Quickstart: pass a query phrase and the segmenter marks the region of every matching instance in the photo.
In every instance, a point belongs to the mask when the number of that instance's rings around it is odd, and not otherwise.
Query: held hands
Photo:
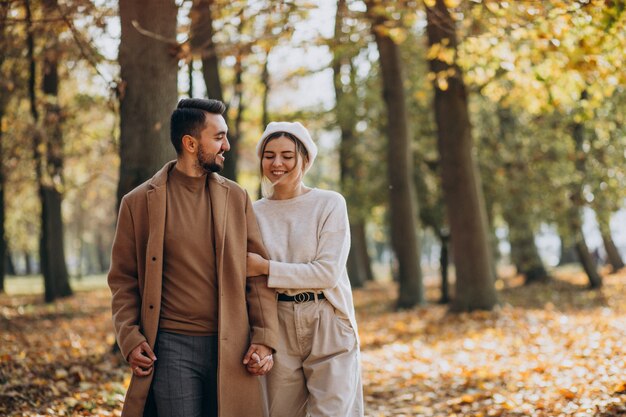
[[[273,366],[273,362],[272,349],[271,349],[264,345],[258,344],[251,344],[243,360],[243,363],[249,373],[255,376],[261,376],[270,371]]]
[[[151,374],[153,370],[153,364],[157,359],[147,342],[143,342],[133,349],[128,357],[128,361],[135,376],[141,377],[146,376]]]
[[[247,277],[250,277],[269,274],[269,261],[259,255],[255,253],[247,252]]]

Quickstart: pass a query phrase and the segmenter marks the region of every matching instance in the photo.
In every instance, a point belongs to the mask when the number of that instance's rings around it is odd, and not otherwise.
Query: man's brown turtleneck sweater
[[[191,177],[174,167],[169,173],[167,188],[167,199],[163,267],[162,302],[159,329],[189,335],[217,335],[218,317],[216,263],[214,238],[210,198],[206,175],[199,177]]]

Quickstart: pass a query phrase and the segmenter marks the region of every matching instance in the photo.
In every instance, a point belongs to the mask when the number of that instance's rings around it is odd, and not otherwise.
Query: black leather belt
[[[315,301],[315,293],[311,292],[304,292],[306,293],[301,293],[291,296],[285,294],[279,293],[277,296],[278,301],[282,301],[300,303],[311,301]],[[317,293],[317,300],[325,299],[324,293]]]

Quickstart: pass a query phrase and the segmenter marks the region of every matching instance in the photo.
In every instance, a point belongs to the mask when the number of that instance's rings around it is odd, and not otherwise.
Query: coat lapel
[[[162,278],[164,237],[165,229],[167,197],[167,179],[169,170],[173,167],[174,163],[169,163],[154,176],[150,183],[150,188],[147,193],[149,228],[149,234],[146,251],[146,285],[142,300],[142,322],[144,326],[143,330],[150,346],[154,346],[158,329],[159,319],[146,319],[148,314],[158,317],[160,313]]]
[[[223,261],[225,242],[225,235],[228,210],[229,189],[225,184],[223,179],[216,174],[212,174],[209,183],[209,188],[212,214],[213,218],[213,228],[215,235],[215,248],[217,268],[218,285],[222,279],[223,267]]]

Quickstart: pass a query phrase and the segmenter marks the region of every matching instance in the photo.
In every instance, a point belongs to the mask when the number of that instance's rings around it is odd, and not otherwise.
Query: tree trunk
[[[438,129],[438,145],[442,167],[442,179],[444,199],[449,219],[453,259],[456,267],[456,286],[455,297],[451,307],[452,311],[468,311],[478,309],[492,309],[497,303],[492,266],[492,255],[490,250],[484,201],[479,174],[472,155],[472,140],[466,92],[460,68],[456,65],[435,59],[430,61],[431,71],[436,74],[446,74],[454,70],[454,75],[444,80],[434,80],[435,96],[435,113]],[[454,22],[443,0],[438,0],[433,8],[427,6],[427,30],[430,45],[448,43],[447,47],[456,49],[457,45]]]
[[[236,113],[233,125],[230,128],[229,141],[231,146],[231,150],[228,153],[225,165],[222,174],[226,177],[235,181],[237,180],[238,152],[239,144],[241,136],[241,128],[243,120],[243,114],[245,107],[243,97],[243,71],[242,58],[239,54],[236,58],[235,68],[234,89],[234,93],[231,108],[236,108]]]
[[[589,287],[593,289],[600,288],[602,285],[602,279],[597,271],[597,266],[595,262],[590,253],[582,232],[580,229],[577,234],[576,243],[576,250],[584,270],[588,277],[589,281]]]
[[[5,273],[6,275],[15,276],[17,275],[13,258],[11,251],[7,248],[7,249],[5,257]]]
[[[588,277],[590,288],[600,288],[602,285],[602,280],[597,270],[597,266],[590,254],[582,230],[581,210],[584,205],[583,189],[586,172],[586,155],[584,149],[584,125],[580,122],[576,122],[573,126],[572,132],[576,153],[575,166],[582,179],[578,182],[574,181],[571,185],[571,207],[568,211],[568,218],[571,236],[573,236],[577,254],[582,265]],[[583,91],[581,95],[581,100],[587,99],[587,92]]]
[[[372,280],[373,276],[371,268],[370,259],[367,250],[365,227],[365,223],[356,223],[352,222],[350,226],[351,234],[351,247],[348,259],[347,269],[352,288],[362,288],[366,281]]]
[[[579,260],[575,246],[566,246],[565,241],[561,236],[561,245],[559,261],[558,266],[562,266],[573,263],[577,263]]]
[[[519,213],[514,213],[506,217],[509,228],[509,238],[511,246],[511,252],[512,260],[518,269],[518,273],[525,276],[525,284],[538,283],[544,283],[549,281],[549,276],[544,266],[535,243],[534,235],[527,222],[520,218]]]
[[[621,269],[625,266],[620,254],[614,242],[610,232],[604,232],[601,234],[603,241],[604,245],[607,256],[607,261],[611,265],[613,272],[617,271]]]
[[[102,273],[108,271],[109,267],[109,257],[101,234],[99,232],[96,236],[96,250],[99,272]]]
[[[398,264],[399,294],[397,308],[409,308],[423,302],[424,298],[418,234],[418,207],[413,180],[413,159],[410,143],[402,66],[399,47],[383,28],[387,17],[376,14],[376,7],[369,0],[366,5],[372,21],[371,25],[378,49],[383,87],[383,98],[386,108],[387,124],[387,164],[390,194],[390,208],[391,242]]]
[[[3,138],[4,114],[5,108],[9,97],[4,95],[0,99],[0,294],[5,291],[4,287],[5,275],[7,272],[6,263],[8,252],[7,243],[5,233],[5,210],[6,206],[5,197],[5,183],[6,181],[4,163],[4,136]],[[10,5],[7,1],[0,4],[0,68],[2,68],[6,55],[6,45],[4,40],[6,39],[6,19]],[[0,84],[0,88],[4,89],[4,85]]]
[[[6,271],[6,261],[8,253],[5,232],[5,192],[4,157],[3,147],[4,143],[3,133],[2,126],[3,128],[4,109],[0,107],[0,293],[5,292],[4,283]],[[4,103],[0,103],[2,107]]]
[[[64,161],[63,148],[63,135],[61,125],[63,117],[59,103],[59,77],[58,72],[60,51],[56,39],[48,42],[44,56],[43,69],[42,92],[45,98],[44,132],[45,148],[47,152],[45,156],[45,166],[44,175],[40,184],[40,195],[42,202],[41,225],[40,261],[45,285],[45,301],[50,302],[57,298],[72,295],[65,258],[64,241],[64,230],[62,216],[63,165]],[[54,13],[57,9],[56,0],[46,0],[44,4],[44,11],[48,14]]]
[[[208,97],[225,102],[222,84],[219,72],[219,58],[213,38],[214,34],[212,8],[216,0],[193,0],[190,16],[191,24],[191,29],[190,44],[193,54],[200,54],[202,63],[202,71]],[[227,178],[235,180],[237,171],[237,163],[238,143],[236,138],[229,136],[231,148],[226,157],[223,171],[220,173]],[[230,128],[228,111],[223,115]]]
[[[269,110],[268,105],[269,101],[270,85],[270,77],[268,68],[268,64],[270,49],[266,49],[265,54],[265,58],[263,63],[263,67],[261,75],[261,83],[263,91],[262,94],[262,110],[261,108],[262,116],[261,114],[262,122],[262,129],[266,128],[270,121]],[[261,183],[259,182],[257,193],[257,198],[260,199],[263,197]]]
[[[188,89],[188,96],[191,98],[195,97],[194,96],[194,84],[193,77],[194,73],[193,64],[193,59],[190,59],[188,63],[188,84],[189,82]]]
[[[360,192],[363,187],[364,166],[358,154],[358,142],[355,131],[356,101],[353,97],[347,97],[343,90],[341,78],[341,65],[348,65],[352,68],[350,55],[337,52],[337,47],[333,61],[334,85],[336,100],[335,116],[341,131],[340,156],[340,171],[341,188],[346,198],[350,214],[351,246],[348,261],[348,273],[352,287],[357,288],[362,287],[366,281],[373,278],[370,259],[367,249],[365,226],[365,216],[363,212],[362,196]],[[343,33],[344,19],[347,9],[345,0],[338,0],[335,24],[335,40],[345,46],[349,41]],[[356,75],[351,71],[351,80]],[[356,91],[352,91],[348,94],[355,95]]]
[[[441,247],[440,257],[441,279],[441,296],[439,300],[439,304],[445,304],[449,303],[450,299],[449,292],[449,275],[448,277],[449,258],[448,249],[450,237],[447,232],[440,232],[439,235]]]
[[[25,251],[23,255],[24,255],[24,266],[25,264],[24,271],[24,275],[32,275],[34,272],[32,267],[31,256],[29,252]]]
[[[29,28],[27,37],[28,57],[30,62],[29,91],[31,114],[35,123],[33,146],[36,166],[36,177],[38,182],[41,205],[41,226],[39,248],[40,266],[44,279],[44,298],[46,302],[51,302],[60,297],[72,295],[64,254],[62,212],[61,213],[62,195],[60,190],[62,186],[63,152],[62,148],[61,111],[58,102],[58,46],[53,44],[47,45],[43,63],[42,92],[46,98],[44,129],[39,128],[39,114],[37,110],[36,83],[36,62],[34,56],[34,40],[30,0],[24,2],[26,10],[26,20]],[[44,2],[45,11],[52,12],[55,8],[55,1]]]
[[[121,81],[119,87],[120,105],[120,177],[117,194],[119,204],[123,196],[149,178],[168,161],[175,157],[169,135],[169,120],[177,101],[177,77],[178,67],[174,49],[176,36],[177,14],[177,7],[174,0],[119,0],[119,10],[121,25],[121,40],[119,50],[119,57]],[[133,26],[133,21],[139,26],[139,30]]]

